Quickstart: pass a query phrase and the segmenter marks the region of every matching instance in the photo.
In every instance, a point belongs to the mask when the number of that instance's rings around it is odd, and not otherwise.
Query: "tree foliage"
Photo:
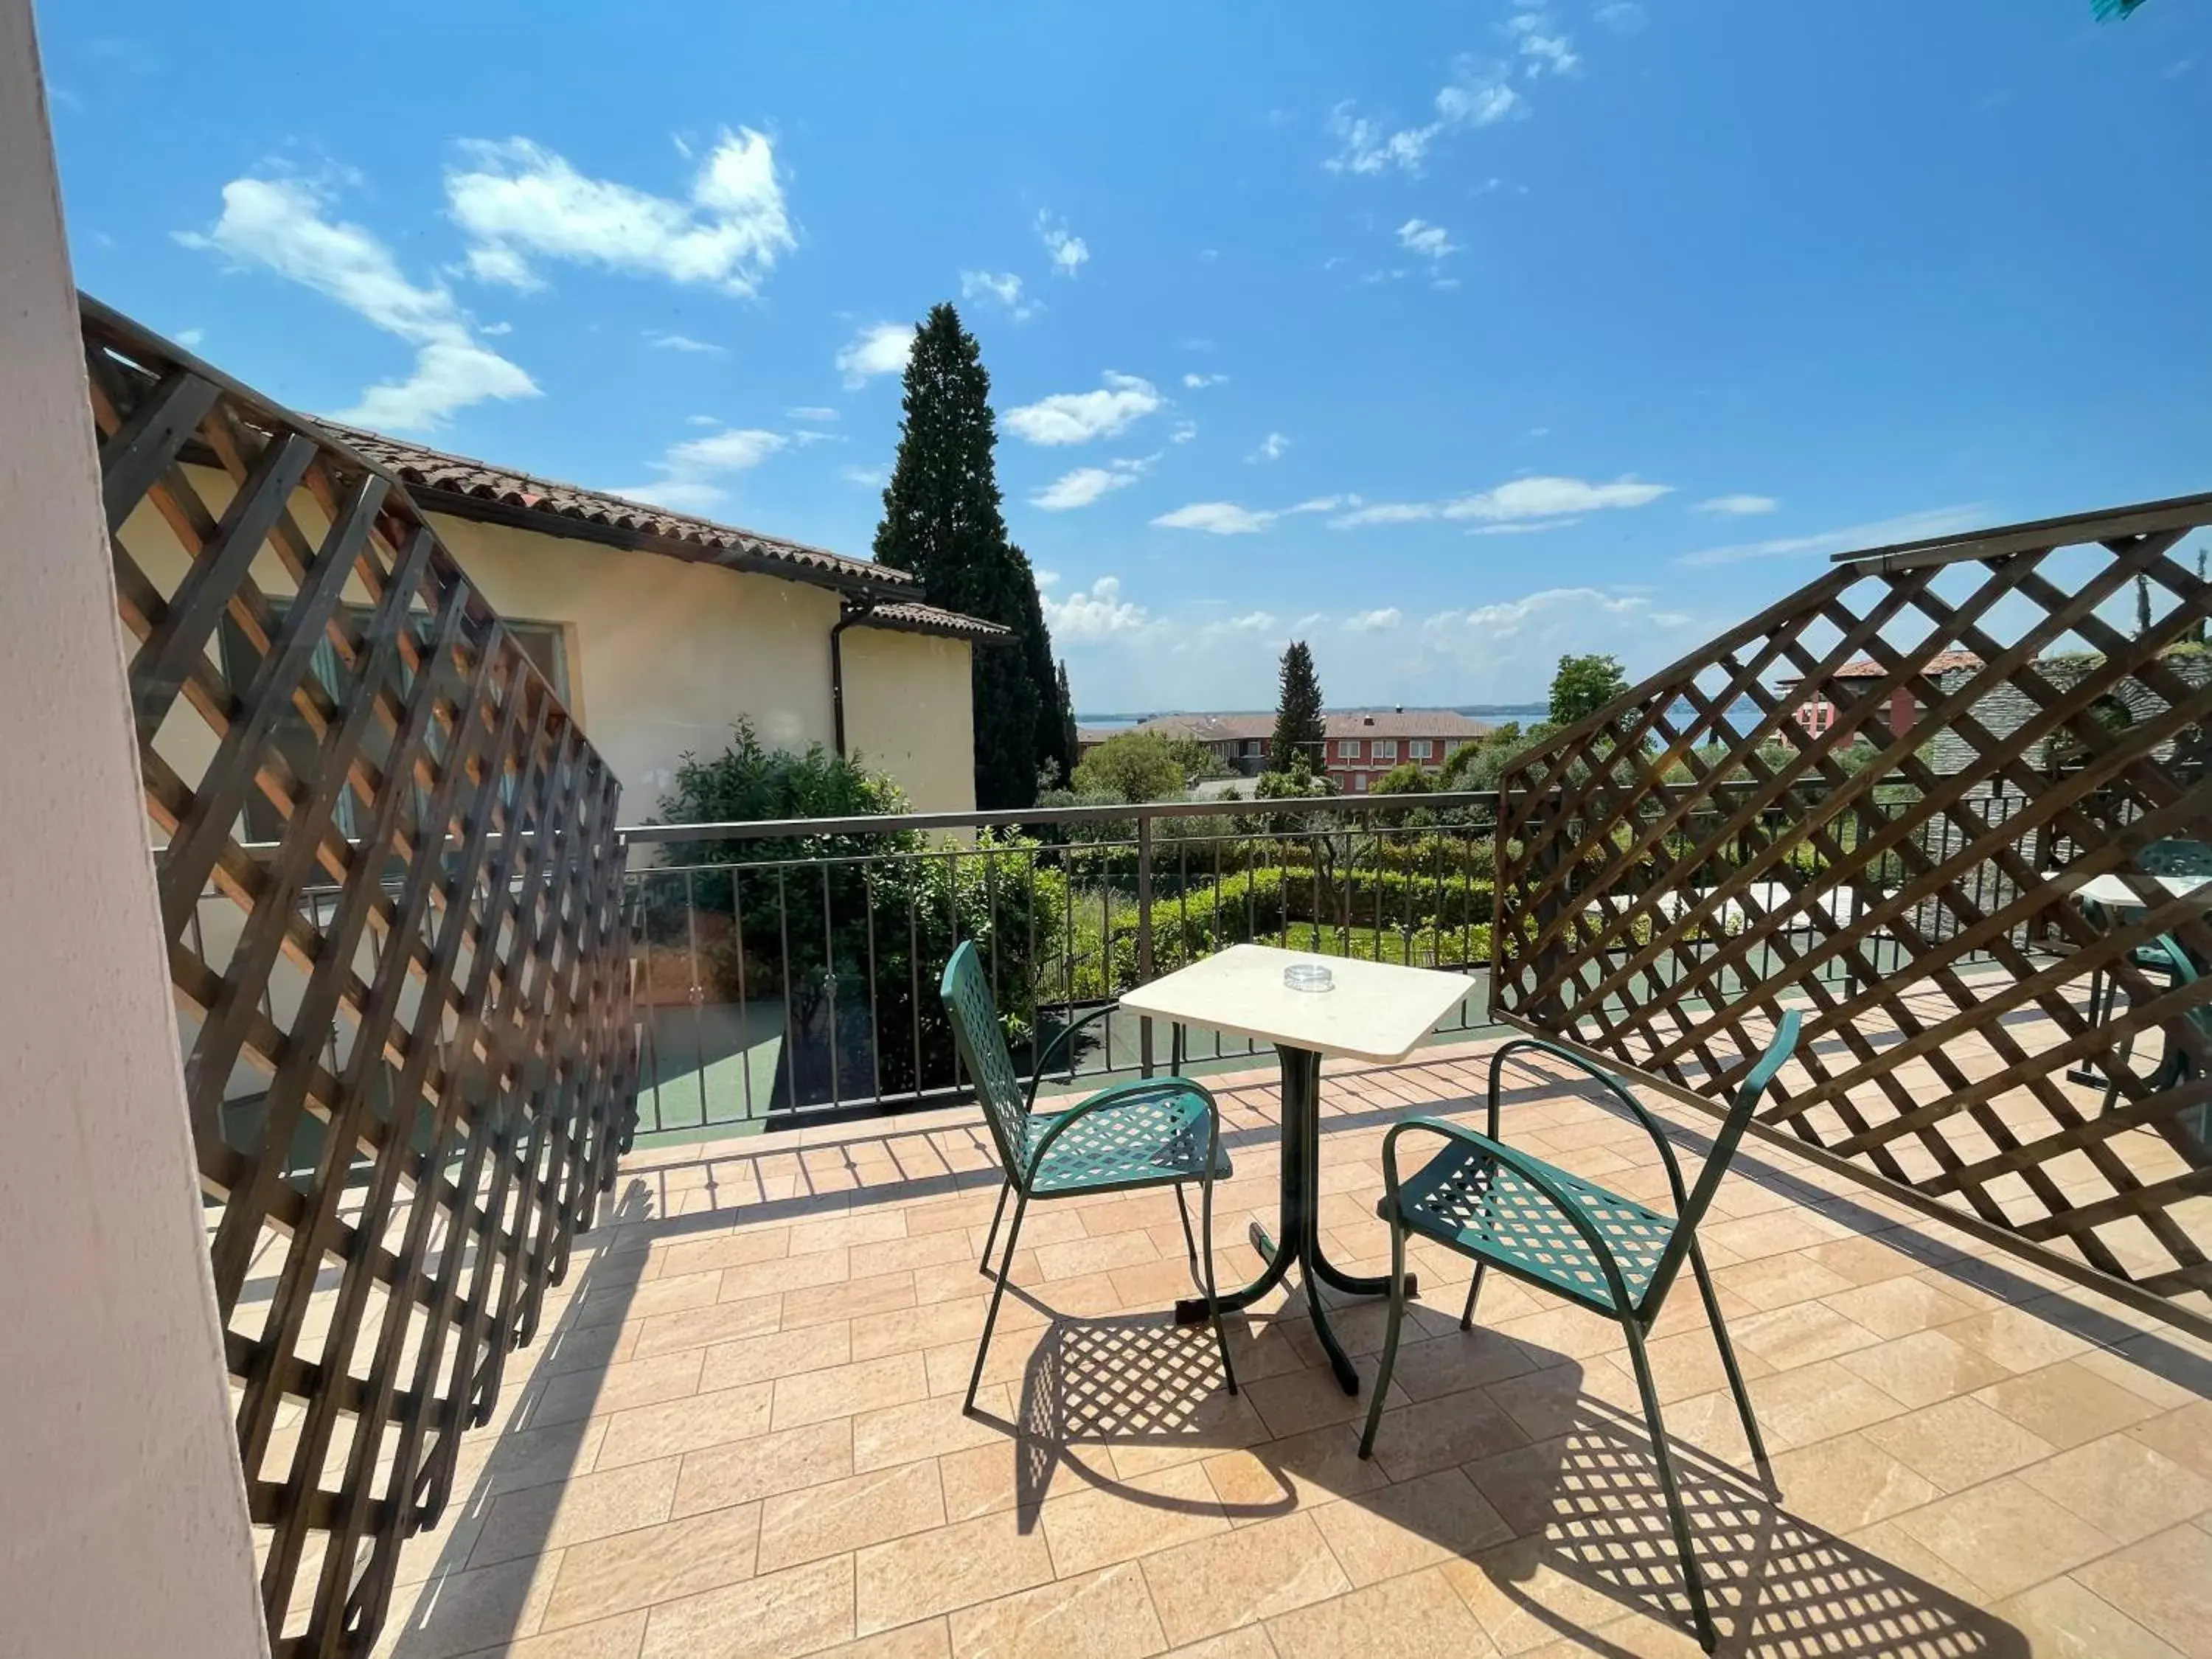
[[[1325,732],[1322,693],[1310,649],[1304,641],[1293,641],[1286,648],[1280,661],[1277,718],[1271,742],[1269,768],[1273,772],[1287,772],[1303,761],[1310,772],[1321,762]]]
[[[1040,768],[1050,767],[1064,776],[1069,762],[1056,709],[1056,685],[1049,638],[1030,562],[1008,539],[995,475],[995,426],[980,349],[951,305],[939,303],[917,331],[906,368],[899,449],[873,547],[878,562],[921,577],[929,602],[1005,625],[1014,637],[1000,644],[978,643],[971,651],[974,702],[975,792],[979,808],[1018,807],[1033,804]]]
[[[1206,746],[1194,738],[1171,737],[1157,732],[1132,731],[1119,733],[1097,746],[1075,769],[1073,790],[1082,797],[1139,802],[1182,799],[1194,780],[1221,774],[1221,769]]]
[[[1571,726],[1623,695],[1629,689],[1621,665],[1615,657],[1604,654],[1569,654],[1562,655],[1551,689],[1549,715],[1553,726]]]

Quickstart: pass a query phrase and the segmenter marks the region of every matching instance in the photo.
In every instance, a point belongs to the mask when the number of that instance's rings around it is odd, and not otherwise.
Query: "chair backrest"
[[[2189,955],[2172,936],[2161,934],[2146,948],[2162,956],[2177,987],[2195,985],[2201,977]],[[2209,1037],[2212,1037],[2212,1001],[2198,1001],[2188,1010],[2186,1017],[2192,1025]]]
[[[2142,872],[2155,876],[2212,877],[2212,844],[2185,839],[2170,838],[2149,844],[2139,853],[2136,865]]]
[[[973,941],[964,941],[956,949],[940,979],[940,994],[949,1016],[959,1058],[978,1093],[1003,1166],[1010,1177],[1019,1176],[1026,1146],[1026,1110],[1021,1083],[1008,1052],[981,961]]]
[[[1686,1255],[1696,1228],[1717,1190],[1761,1097],[1793,1053],[1798,1040],[1801,1020],[1798,1012],[1785,1012],[1771,1042],[1739,1089],[1678,1218],[1674,1230],[1655,1269],[1641,1304],[1647,1310],[1657,1309]]]

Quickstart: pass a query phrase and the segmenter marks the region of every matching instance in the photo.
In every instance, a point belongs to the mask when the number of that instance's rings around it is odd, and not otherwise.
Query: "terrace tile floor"
[[[975,1419],[959,1410],[988,1289],[976,1267],[999,1178],[973,1109],[635,1155],[547,1310],[545,1338],[514,1358],[495,1425],[471,1437],[447,1519],[412,1542],[380,1653],[418,1658],[658,1659],[801,1654],[1208,1656],[1695,1654],[1661,1499],[1617,1328],[1505,1280],[1487,1285],[1476,1331],[1457,1330],[1467,1263],[1415,1245],[1424,1288],[1373,1463],[1355,1457],[1357,1402],[1334,1388],[1308,1325],[1276,1304],[1232,1323],[1243,1395],[1226,1395],[1209,1334],[1166,1311],[1190,1282],[1170,1194],[1040,1204],[1027,1224]],[[1781,1501],[1760,1492],[1695,1296],[1674,1297],[1651,1348],[1726,1654],[2212,1656],[2212,1347],[1767,1143],[1747,1141],[1701,1233],[1777,1464]],[[1389,1124],[1413,1109],[1477,1117],[1484,1043],[1389,1069],[1332,1064],[1324,1076],[1323,1223],[1340,1262],[1381,1272],[1379,1143]],[[1641,1130],[1558,1073],[1522,1073],[1504,1117],[1516,1144],[1630,1194],[1664,1200],[1664,1182]],[[1244,1227],[1274,1207],[1276,1084],[1271,1069],[1224,1082],[1236,1175],[1219,1199],[1222,1278],[1236,1283],[1253,1261]],[[1335,1325],[1371,1378],[1382,1310],[1365,1303],[1339,1309]],[[1701,1152],[1711,1121],[1662,1103],[1682,1146]]]

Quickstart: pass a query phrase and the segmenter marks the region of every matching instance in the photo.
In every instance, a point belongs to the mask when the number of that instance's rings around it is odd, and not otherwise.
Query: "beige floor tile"
[[[1754,1312],[1769,1310],[1849,1291],[1854,1281],[1804,1253],[1794,1252],[1753,1260],[1714,1271],[1716,1288],[1742,1298]]]
[[[708,1347],[702,1365],[700,1385],[702,1393],[844,1365],[851,1362],[850,1324],[832,1324],[750,1336]]]
[[[927,1461],[812,1485],[763,1500],[760,1523],[758,1571],[767,1572],[943,1525],[945,1516],[935,1461]]]
[[[1836,1437],[1777,1456],[1773,1470],[1785,1509],[1818,1527],[1838,1534],[1855,1532],[1903,1511],[1920,1506],[1941,1495],[1935,1484],[1875,1445],[1863,1431]]]
[[[697,1659],[708,1654],[717,1659],[770,1659],[770,1656],[809,1653],[854,1637],[854,1564],[851,1556],[839,1556],[653,1607],[649,1613],[641,1659]]]
[[[715,1345],[777,1329],[781,1298],[772,1295],[725,1302],[659,1315],[641,1322],[631,1352],[640,1359]]]
[[[793,1224],[788,1229],[788,1255],[797,1256],[842,1247],[908,1237],[911,1207],[892,1204],[880,1204],[819,1219]]]
[[[2008,1595],[2065,1572],[2112,1549],[2112,1540],[2017,1479],[2007,1478],[1957,1494],[1899,1516],[1892,1523],[1995,1595]]]
[[[1269,1619],[1347,1590],[1352,1587],[1310,1516],[1297,1514],[1188,1543],[1144,1559],[1145,1577],[1167,1638],[1171,1643],[1186,1644]]]
[[[553,1587],[560,1560],[557,1551],[550,1555],[526,1557],[482,1568],[441,1574],[396,1595],[376,1653],[402,1655],[406,1659],[444,1659],[493,1647],[534,1632]]]
[[[1366,1586],[1458,1556],[1468,1557],[1505,1541],[1514,1533],[1462,1469],[1451,1468],[1314,1507],[1310,1512],[1340,1565],[1355,1585]]]
[[[1461,1595],[1499,1654],[1516,1656],[1539,1651],[1564,1632],[1590,1632],[1619,1620],[1628,1607],[1625,1595],[1615,1588],[1559,1570],[1552,1550],[1538,1540],[1523,1539],[1471,1561],[1454,1560],[1436,1569]]]
[[[1015,1431],[1013,1395],[1004,1384],[988,1384],[978,1392],[976,1415],[963,1413],[959,1395],[923,1399],[857,1413],[852,1419],[854,1469],[866,1471],[987,1445],[1006,1447],[1011,1456]]]
[[[1701,1328],[1665,1337],[1647,1345],[1647,1356],[1662,1404],[1728,1387],[1727,1374],[1711,1330]],[[1626,1386],[1623,1401],[1638,1401],[1632,1360],[1625,1352],[1590,1362],[1593,1370],[1601,1365],[1615,1370]],[[1778,1367],[1759,1354],[1739,1345],[1735,1350],[1739,1369],[1747,1381],[1772,1375]]]
[[[1840,1356],[1838,1362],[1849,1371],[1877,1386],[1907,1407],[1919,1407],[1967,1394],[2011,1374],[2008,1369],[1984,1353],[1961,1345],[1941,1329],[1930,1329]]]
[[[1250,1525],[1339,1497],[1355,1495],[1387,1484],[1388,1478],[1378,1460],[1358,1458],[1356,1433],[1343,1425],[1328,1425],[1301,1434],[1208,1457],[1203,1468],[1232,1525]]]
[[[1875,1344],[1876,1334],[1849,1319],[1823,1301],[1802,1302],[1735,1322],[1730,1330],[1739,1351],[1757,1356],[1778,1370],[1820,1361]]]
[[[2212,1511],[2212,1483],[2126,1435],[2112,1435],[2076,1447],[2022,1471],[2021,1479],[2120,1542],[2131,1543],[2152,1533]]]
[[[586,1625],[576,1626],[550,1633],[528,1637],[469,1656],[469,1659],[636,1659],[642,1640],[647,1614],[642,1608]]]
[[[1266,1628],[1281,1659],[1350,1659],[1351,1656],[1389,1654],[1401,1659],[1483,1659],[1494,1650],[1468,1605],[1441,1572],[1431,1568],[1278,1616]]]
[[[1869,1426],[1863,1437],[1933,1482],[1942,1492],[1958,1492],[2051,1456],[2056,1447],[1975,1399],[1954,1399]]]
[[[781,1294],[787,1297],[804,1296],[867,1275],[851,1274],[847,1250],[840,1248],[781,1260],[767,1261],[724,1268],[720,1299],[725,1304]]]
[[[2212,1479],[2212,1401],[2200,1401],[2134,1425],[2128,1431],[2130,1436],[2201,1475]]]
[[[1890,1395],[1846,1370],[1839,1359],[1828,1358],[1749,1382],[1756,1419],[1772,1453],[1863,1428],[1896,1414],[1903,1408]],[[1715,1402],[1712,1412],[1724,1425],[1735,1418],[1734,1399],[1724,1392],[1699,1398]],[[1671,1426],[1676,1413],[1669,1412],[1667,1418]]]
[[[782,1428],[925,1400],[928,1394],[927,1369],[921,1354],[904,1352],[777,1380],[774,1384],[774,1426]],[[956,1413],[959,1408],[957,1400],[947,1400],[942,1408]]]
[[[560,1547],[659,1522],[670,1517],[680,1460],[672,1458],[576,1477],[561,1485],[535,1487],[495,1498],[471,1557],[471,1565],[479,1567],[510,1559],[542,1554]]]
[[[517,1427],[541,1427],[687,1396],[696,1391],[704,1351],[691,1351],[611,1364],[602,1370],[564,1373],[531,1385],[518,1406]]]
[[[1277,1651],[1264,1628],[1257,1625],[1249,1625],[1171,1650],[1166,1659],[1277,1659]]]
[[[1408,1326],[1393,1370],[1393,1382],[1411,1401],[1422,1401],[1528,1373],[1534,1369],[1534,1361],[1522,1346],[1480,1326],[1471,1332],[1457,1331],[1426,1340],[1413,1340],[1417,1334]]]
[[[1987,1607],[1998,1598],[1959,1568],[1902,1529],[1894,1517],[1850,1535],[1848,1544],[1881,1565],[1881,1576],[1887,1581],[1906,1583],[1916,1600],[1924,1598],[1929,1591],[1918,1588],[1921,1584],[1965,1603]]]
[[[1625,1348],[1625,1339],[1617,1322],[1576,1306],[1553,1302],[1536,1312],[1495,1322],[1491,1328],[1523,1345],[1538,1370],[1559,1364],[1562,1359],[1587,1359]]]
[[[854,1244],[849,1250],[849,1275],[855,1279],[879,1276],[884,1273],[956,1263],[974,1264],[978,1258],[963,1233],[946,1232]]]
[[[747,1503],[851,1474],[853,1468],[853,1436],[850,1420],[839,1419],[687,1454],[683,1459],[672,1514],[682,1517]]]
[[[1904,1273],[1898,1276],[1826,1296],[1826,1305],[1885,1340],[1899,1338],[1971,1316],[1976,1310],[1968,1303],[1917,1277]],[[1898,1257],[1901,1267],[1909,1265]]]
[[[2212,1654],[2212,1534],[2195,1526],[2179,1526],[2147,1538],[2112,1556],[2081,1568],[2075,1576],[2099,1596],[2194,1659]]]
[[[819,1659],[952,1659],[953,1653],[947,1620],[939,1617],[822,1650]]]
[[[1943,1332],[1962,1345],[1981,1353],[2014,1372],[2029,1371],[2080,1354],[2090,1346],[2084,1339],[2033,1312],[2007,1306],[1945,1325]]]
[[[781,1297],[780,1328],[787,1329],[870,1319],[917,1305],[915,1273],[906,1271],[842,1283],[792,1291]]]
[[[610,1417],[593,1468],[600,1470],[678,1455],[764,1433],[769,1428],[773,1384],[759,1382],[618,1413]]]
[[[2000,1603],[1993,1612],[2026,1637],[2034,1654],[2055,1659],[2182,1659],[2179,1652],[2069,1577],[2055,1580]]]
[[[1055,1493],[1042,1510],[1042,1524],[1057,1574],[1065,1578],[1227,1529],[1228,1521],[1202,1463],[1192,1462],[1108,1487]]]
[[[946,1300],[849,1322],[849,1359],[864,1360],[900,1352],[921,1352],[954,1343],[971,1348],[979,1337],[988,1299],[987,1282],[979,1276],[976,1282],[980,1293],[960,1299]],[[1010,1328],[1011,1307],[1001,1306],[1001,1328]]]
[[[1379,1425],[1373,1455],[1393,1480],[1406,1480],[1431,1471],[1469,1463],[1522,1443],[1526,1438],[1516,1421],[1484,1390],[1472,1389],[1384,1411]]]
[[[2140,1395],[2071,1360],[1989,1385],[1974,1396],[2057,1446],[2068,1447],[2121,1430],[2156,1413],[2156,1407]]]
[[[1358,1396],[1346,1395],[1328,1366],[1316,1365],[1252,1382],[1243,1390],[1274,1437],[1285,1437],[1327,1424],[1349,1422],[1363,1415],[1367,1407],[1367,1389],[1372,1386],[1371,1370],[1362,1374],[1363,1391]]]
[[[1139,1566],[1129,1561],[953,1612],[949,1618],[952,1649],[964,1659],[1059,1659],[1079,1653],[1089,1659],[1139,1659],[1162,1652],[1167,1644]]]
[[[563,1551],[553,1591],[541,1624],[547,1630],[586,1622],[712,1589],[754,1576],[760,1507],[746,1504],[574,1545]]]
[[[1047,1583],[1054,1577],[1050,1553],[1042,1532],[1017,1513],[985,1516],[860,1550],[855,1560],[858,1633],[867,1634],[961,1608]]]
[[[617,1284],[580,1295],[573,1308],[573,1317],[578,1327],[591,1328],[610,1322],[636,1325],[659,1315],[714,1304],[720,1297],[720,1263],[714,1263],[707,1271],[690,1271],[674,1275],[665,1274],[638,1284]]]

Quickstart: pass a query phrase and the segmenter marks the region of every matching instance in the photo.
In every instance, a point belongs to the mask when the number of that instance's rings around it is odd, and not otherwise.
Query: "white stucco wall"
[[[897,778],[917,811],[965,811],[974,807],[973,710],[969,644],[963,641],[862,627],[852,628],[843,635],[848,748],[865,765]],[[1009,649],[985,645],[975,649]]]
[[[106,547],[80,341],[27,0],[0,0],[0,684],[9,787],[0,796],[0,910],[9,921],[0,969],[0,1137],[9,1150],[0,1163],[0,1654],[68,1659],[160,1654],[166,1659],[232,1659],[267,1650],[197,1182]]]

